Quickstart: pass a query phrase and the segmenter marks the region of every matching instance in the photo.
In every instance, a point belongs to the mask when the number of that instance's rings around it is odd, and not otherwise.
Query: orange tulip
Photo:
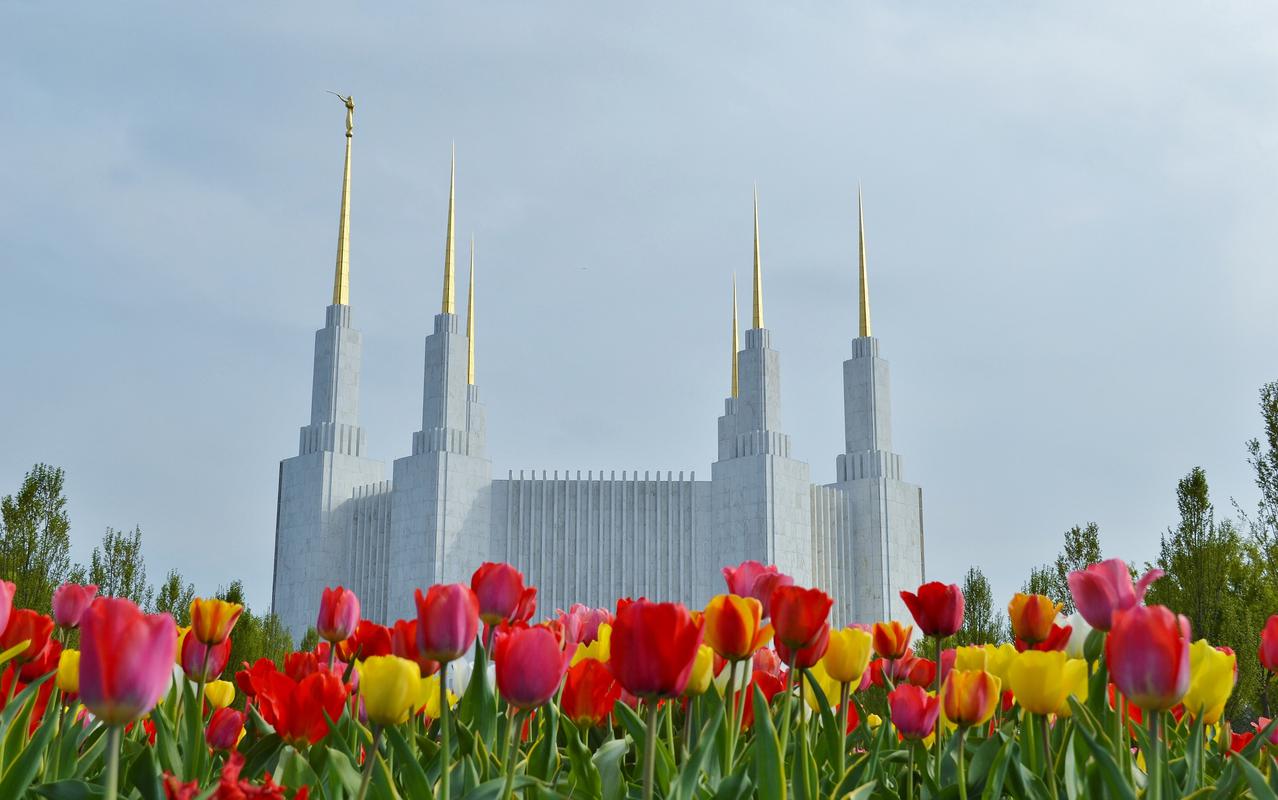
[[[242,605],[221,600],[215,598],[211,599],[195,598],[190,605],[191,632],[201,644],[216,645],[226,640],[243,610]]]
[[[910,642],[912,638],[913,626],[905,626],[896,621],[875,622],[872,628],[872,638],[873,648],[876,654],[885,659],[894,660],[903,657],[909,649]]]
[[[727,660],[736,661],[751,657],[753,653],[772,639],[773,631],[770,624],[761,624],[762,614],[762,604],[756,599],[724,594],[713,598],[705,608],[703,624],[704,640],[714,651]]]
[[[1054,602],[1045,595],[1017,593],[1008,605],[1008,611],[1015,636],[1031,645],[1046,640],[1051,635],[1054,621],[1063,608],[1062,604]]]
[[[983,724],[991,718],[1001,697],[1001,685],[999,679],[982,670],[951,670],[942,690],[942,713],[947,720],[961,727],[969,727]]]

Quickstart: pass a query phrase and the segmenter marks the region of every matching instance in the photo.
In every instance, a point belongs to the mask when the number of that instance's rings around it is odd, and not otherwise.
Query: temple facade
[[[349,305],[349,218],[353,103],[349,105],[333,303],[326,308],[324,327],[316,332],[310,423],[301,428],[298,454],[280,462],[274,564],[273,607],[297,640],[313,625],[323,587],[344,584],[359,595],[365,617],[387,624],[413,615],[413,589],[437,583],[467,582],[483,561],[508,561],[538,588],[538,618],[575,602],[610,607],[622,596],[681,601],[696,608],[725,589],[720,567],[751,559],[775,564],[802,585],[820,586],[834,597],[836,624],[909,617],[897,593],[917,587],[925,578],[921,488],[904,480],[901,457],[892,450],[888,364],[871,332],[863,214],[859,220],[860,330],[843,365],[844,444],[836,450],[836,482],[815,486],[807,463],[794,457],[782,420],[780,355],[764,322],[757,197],[755,204],[751,325],[740,338],[733,287],[731,383],[718,424],[718,451],[707,478],[690,472],[609,470],[519,470],[494,478],[486,437],[485,410],[475,378],[473,248],[464,326],[455,304],[455,169],[449,180],[442,300],[424,344],[422,422],[408,453],[389,466],[369,457],[358,405],[362,340]]]

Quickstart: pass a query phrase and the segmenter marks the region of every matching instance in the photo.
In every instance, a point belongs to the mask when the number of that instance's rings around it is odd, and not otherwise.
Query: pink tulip
[[[1068,576],[1068,584],[1077,609],[1090,626],[1099,630],[1108,631],[1112,628],[1114,612],[1131,608],[1141,603],[1150,584],[1164,574],[1162,570],[1156,569],[1149,570],[1134,586],[1126,563],[1120,559],[1110,559],[1089,566],[1084,570],[1071,572]]]
[[[415,594],[418,617],[417,633],[419,650],[426,658],[442,663],[454,660],[463,655],[475,641],[478,630],[479,616],[479,606],[477,597],[471,589],[463,584],[432,585],[424,596],[419,588]]]
[[[545,627],[538,626],[530,628],[512,628],[498,636],[494,649],[497,687],[502,697],[514,708],[525,709],[537,707],[549,700],[558,689],[568,662],[554,634]]]
[[[771,602],[774,591],[778,588],[785,586],[794,586],[794,580],[791,576],[775,571],[761,573],[755,580],[747,596],[752,597],[760,602],[762,606],[762,616],[767,619],[772,613]]]
[[[1179,703],[1189,687],[1190,673],[1190,625],[1187,619],[1162,606],[1136,606],[1114,612],[1113,627],[1106,639],[1106,661],[1112,681],[1133,704],[1146,711],[1167,710]]]
[[[613,616],[607,609],[599,608],[592,608],[578,603],[572,605],[567,612],[559,611],[559,620],[564,626],[565,641],[568,645],[583,644],[590,644],[598,638],[598,629],[601,624],[612,624]]]
[[[360,621],[361,608],[358,598],[354,592],[343,587],[325,587],[322,594],[316,629],[320,638],[331,643],[338,643],[344,641],[353,635]]]
[[[246,714],[227,707],[214,711],[206,728],[206,739],[210,748],[217,751],[230,751],[235,748],[243,731],[246,718]]]
[[[95,600],[81,617],[80,700],[97,718],[110,725],[119,725],[135,721],[151,710],[164,695],[171,682],[177,642],[177,629],[170,614],[146,615],[128,599],[103,597]]]
[[[70,629],[78,627],[83,614],[92,602],[96,594],[98,586],[92,584],[82,585],[67,583],[60,586],[54,593],[52,597],[52,616],[57,626],[66,629]]]
[[[179,656],[181,666],[188,679],[194,681],[211,681],[217,679],[225,669],[230,657],[231,647],[231,636],[216,645],[205,645],[189,633],[182,637]]]
[[[1261,633],[1258,654],[1259,659],[1263,667],[1270,672],[1278,672],[1278,615],[1272,615],[1268,619]]]
[[[892,723],[896,726],[902,737],[909,739],[924,739],[934,732],[940,709],[939,699],[930,695],[922,688],[907,683],[894,689],[888,697]]]
[[[522,573],[507,563],[485,562],[473,574],[470,586],[478,600],[480,617],[486,625],[494,626],[506,621],[527,621],[535,610],[536,588],[525,587]]]
[[[0,631],[3,631],[7,626],[11,614],[13,597],[16,591],[16,587],[14,583],[6,580],[0,580]]]

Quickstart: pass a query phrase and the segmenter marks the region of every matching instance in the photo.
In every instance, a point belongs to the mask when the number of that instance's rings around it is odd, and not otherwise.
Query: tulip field
[[[1241,658],[1258,658],[1268,671],[1278,670],[1278,615],[1269,618],[1258,653],[1237,653],[1194,638],[1185,617],[1142,601],[1157,569],[1135,582],[1126,564],[1115,558],[1069,574],[1074,616],[1046,596],[1018,594],[1007,605],[1015,641],[945,649],[964,621],[964,597],[958,586],[934,582],[900,594],[913,618],[833,628],[830,597],[756,561],[724,569],[725,591],[700,609],[627,597],[608,610],[579,606],[537,618],[536,590],[507,564],[484,564],[468,584],[437,585],[416,592],[416,617],[385,626],[361,618],[358,597],[339,586],[316,598],[319,646],[273,662],[227,664],[241,606],[216,599],[192,601],[190,627],[179,629],[168,614],[145,614],[129,600],[97,596],[95,586],[63,585],[54,595],[51,616],[12,606],[15,585],[0,580],[0,797],[216,800],[351,798],[765,798],[1068,798],[1277,797],[1278,722],[1263,718],[1241,731],[1222,718]]]

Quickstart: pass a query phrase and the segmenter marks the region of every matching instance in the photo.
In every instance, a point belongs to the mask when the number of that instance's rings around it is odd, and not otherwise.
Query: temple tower
[[[272,607],[298,642],[313,624],[323,587],[348,581],[345,531],[349,528],[350,509],[348,501],[355,486],[383,479],[384,464],[366,457],[366,436],[358,421],[358,403],[362,334],[351,326],[349,240],[350,192],[354,102],[344,97],[347,110],[345,154],[332,304],[327,307],[324,327],[316,331],[310,423],[300,429],[299,455],[280,462]]]

